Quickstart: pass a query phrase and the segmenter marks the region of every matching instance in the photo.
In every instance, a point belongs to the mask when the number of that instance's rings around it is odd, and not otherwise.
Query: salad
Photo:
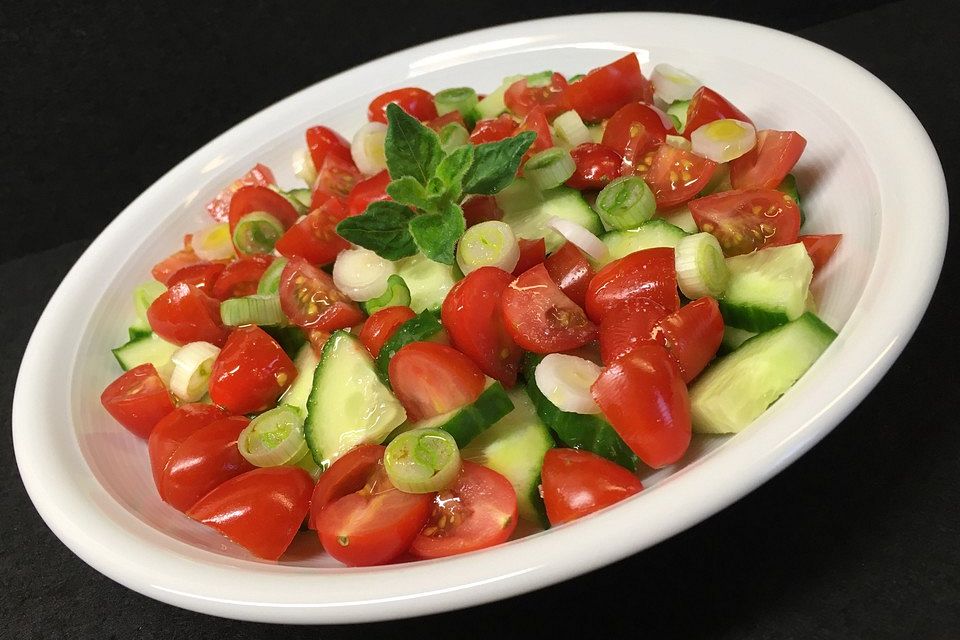
[[[800,235],[804,217],[793,169],[807,143],[798,132],[760,129],[726,98],[682,70],[660,63],[647,79],[634,53],[568,80],[556,71],[508,77],[488,96],[462,86],[432,94],[418,87],[391,90],[370,102],[366,120],[349,141],[325,126],[311,127],[293,165],[306,186],[283,190],[268,167],[258,164],[206,205],[211,223],[184,238],[184,246],[154,266],[151,280],[134,290],[136,317],[126,343],[112,351],[124,372],[101,393],[102,406],[126,429],[148,442],[149,461],[159,495],[170,506],[215,529],[262,559],[279,560],[299,532],[310,530],[329,555],[353,567],[448,556],[497,545],[523,532],[570,522],[642,491],[641,472],[681,462],[694,434],[735,434],[756,419],[806,372],[837,334],[817,317],[810,282],[835,251],[840,235]]]

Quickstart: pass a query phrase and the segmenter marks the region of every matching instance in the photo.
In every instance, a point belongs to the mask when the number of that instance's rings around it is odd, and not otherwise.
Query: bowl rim
[[[908,106],[880,80],[842,55],[793,35],[744,22],[688,14],[625,12],[572,15],[507,24],[439,39],[374,60],[314,84],[253,115],[197,150],[149,187],[107,226],[69,271],[39,319],[23,357],[15,391],[12,415],[14,447],[23,484],[42,518],[64,544],[95,569],[135,591],[173,605],[217,616],[276,623],[340,623],[402,618],[476,605],[543,587],[608,564],[662,541],[724,508],[775,475],[826,435],[866,396],[896,359],[919,323],[936,285],[946,248],[948,207],[943,171],[929,137]],[[738,438],[662,482],[642,496],[569,525],[480,552],[452,558],[360,570],[303,568],[224,557],[170,538],[126,511],[94,479],[78,450],[64,442],[60,422],[68,412],[70,399],[50,399],[50,377],[68,373],[51,373],[46,365],[72,353],[65,371],[74,369],[77,341],[60,331],[109,247],[119,245],[136,223],[136,214],[167,194],[188,193],[205,164],[241,141],[268,141],[270,129],[318,93],[348,92],[366,79],[390,71],[408,80],[432,70],[537,48],[577,46],[596,34],[617,33],[639,21],[669,29],[725,34],[734,56],[764,51],[764,69],[774,64],[780,73],[820,64],[831,73],[799,75],[798,85],[828,93],[841,110],[865,99],[872,109],[858,111],[854,128],[875,171],[884,211],[901,200],[895,185],[911,184],[911,223],[894,228],[889,215],[881,218],[878,252],[860,300],[833,346],[854,366],[828,369],[831,358],[823,357],[797,385],[804,393],[791,394],[791,419],[771,409]],[[621,525],[640,512],[657,516],[656,524],[637,534]],[[903,167],[882,150],[893,142],[914,161]],[[696,507],[678,510],[673,506],[685,497],[697,499]],[[869,134],[886,132],[885,142]],[[51,451],[59,464],[50,465]]]

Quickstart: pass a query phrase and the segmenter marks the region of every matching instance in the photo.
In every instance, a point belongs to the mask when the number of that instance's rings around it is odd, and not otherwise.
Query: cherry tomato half
[[[731,185],[736,189],[748,189],[761,188],[776,189],[799,159],[806,145],[806,140],[799,133],[792,131],[763,130],[757,133],[756,144],[752,150],[730,163],[730,175]]]
[[[613,180],[620,176],[623,159],[617,152],[601,144],[589,143],[582,143],[569,152],[575,163],[575,171],[565,184],[570,187],[582,190],[597,190],[601,189]]]
[[[822,268],[830,259],[834,253],[842,238],[842,234],[831,234],[829,235],[805,235],[798,238],[804,245],[813,263],[815,272]]]
[[[670,311],[662,305],[650,298],[642,296],[628,300],[618,313],[606,313],[600,323],[599,344],[602,362],[608,365],[631,351],[641,344],[657,341],[657,327],[661,319],[669,315]]]
[[[368,120],[387,124],[386,111],[387,105],[393,103],[399,106],[410,115],[421,121],[429,121],[438,117],[433,94],[420,88],[410,87],[392,90],[381,94],[371,102],[368,108]]]
[[[591,388],[592,395],[611,424],[631,450],[648,466],[659,468],[675,462],[685,453],[691,438],[691,420],[687,389],[674,362],[661,346],[654,344],[644,344],[605,368]]]
[[[609,506],[641,491],[643,487],[639,479],[626,469],[609,460],[588,451],[563,448],[549,449],[544,457],[541,475],[543,496],[549,523],[554,526],[569,522]]]
[[[101,404],[115,420],[132,433],[146,439],[159,421],[175,409],[174,403],[161,378],[152,364],[147,363],[126,371],[104,389],[100,398]]]
[[[687,110],[687,116],[683,135],[689,139],[691,133],[701,126],[720,119],[733,119],[754,125],[752,120],[722,96],[708,87],[703,86],[697,90],[691,100]]]
[[[544,238],[530,239],[518,238],[520,254],[517,265],[512,272],[513,276],[518,276],[532,267],[545,262],[546,256],[546,246]]]
[[[717,168],[717,163],[682,149],[664,144],[654,152],[647,153],[633,169],[637,175],[641,175],[654,194],[658,210],[664,210],[676,207],[695,197],[709,182]]]
[[[172,254],[154,265],[151,270],[152,276],[158,281],[165,285],[169,285],[173,275],[188,267],[200,264],[208,264],[208,262],[198,257],[191,248],[187,247]]]
[[[562,246],[545,260],[544,264],[550,276],[567,296],[579,306],[584,307],[587,287],[595,272],[587,259],[579,248],[569,242],[565,242]]]
[[[292,226],[278,239],[275,248],[281,255],[289,258],[300,257],[312,264],[321,265],[333,262],[340,252],[349,248],[350,244],[335,232],[337,224],[350,215],[340,200],[331,197]]]
[[[273,256],[265,255],[252,255],[238,258],[229,263],[223,270],[210,291],[210,295],[220,300],[236,297],[241,297],[256,294],[260,279],[273,261]]]
[[[196,341],[205,341],[221,347],[230,331],[222,324],[219,309],[219,301],[207,295],[195,287],[181,282],[170,287],[155,300],[147,310],[147,319],[154,332],[166,341],[181,345]]]
[[[475,145],[485,143],[498,141],[515,135],[518,124],[514,119],[507,114],[503,114],[493,119],[485,119],[477,122],[470,136],[470,142]]]
[[[452,347],[432,342],[413,342],[402,347],[389,362],[388,375],[395,394],[406,410],[408,419],[415,422],[446,413],[472,403],[480,396],[485,384],[484,375],[474,362]]]
[[[305,134],[307,146],[315,169],[319,171],[328,156],[335,156],[344,161],[352,164],[352,157],[349,142],[330,128],[323,126],[315,126],[308,129]]]
[[[195,264],[181,268],[172,275],[170,277],[167,282],[168,287],[180,283],[188,284],[210,295],[215,283],[226,266],[222,263],[200,262]]]
[[[634,102],[621,107],[606,123],[601,143],[617,152],[630,167],[636,164],[641,158],[664,142],[667,134],[674,132],[666,128],[658,113],[644,103]]]
[[[775,189],[755,189],[726,191],[690,201],[688,206],[699,229],[712,234],[717,238],[725,255],[730,256],[745,254],[766,247],[788,245],[798,241],[800,222],[799,208],[791,197]]]
[[[236,414],[248,414],[263,411],[272,406],[297,375],[297,370],[290,358],[275,340],[257,325],[247,325],[236,329],[231,333],[215,361],[210,375],[209,394],[214,403]]]
[[[635,53],[631,53],[609,64],[591,71],[583,78],[568,85],[566,95],[571,107],[575,109],[584,121],[597,121],[611,116],[624,105],[631,102],[653,103],[653,86],[643,75]]]
[[[386,192],[386,188],[391,179],[386,169],[374,175],[357,182],[351,191],[347,199],[347,209],[350,215],[357,215],[362,213],[371,202],[390,200],[390,196]]]
[[[176,408],[159,421],[150,433],[148,444],[148,451],[154,481],[159,491],[163,472],[172,456],[186,438],[198,430],[217,420],[227,417],[228,413],[221,408],[211,404],[191,403]]]
[[[324,196],[331,196],[341,199],[347,198],[357,183],[364,179],[362,174],[349,157],[345,159],[337,155],[329,154],[317,169],[317,177],[313,186],[313,198],[311,204],[313,208],[319,207],[327,198]]]
[[[364,323],[359,335],[360,340],[374,358],[378,357],[380,350],[385,343],[403,323],[415,317],[415,313],[407,306],[394,306],[381,309],[369,317]]]
[[[472,195],[462,205],[464,216],[468,227],[487,221],[495,220],[497,221],[502,220],[504,214],[497,204],[494,196],[484,195]]]
[[[445,557],[491,547],[506,541],[516,528],[518,513],[516,492],[510,482],[498,472],[473,462],[463,461],[460,473],[453,485],[438,494],[433,501],[432,510],[429,520],[412,543],[410,550],[414,555],[423,558]]]
[[[543,108],[537,105],[530,110],[512,135],[517,135],[525,131],[532,131],[536,134],[536,138],[526,153],[524,158],[529,158],[531,155],[549,148],[553,146],[553,140],[548,121]]]
[[[659,337],[669,354],[678,365],[684,382],[689,383],[706,367],[716,354],[723,338],[724,324],[717,301],[710,297],[703,297],[685,305],[672,314],[661,319],[658,324]]]
[[[210,202],[206,205],[206,209],[212,218],[218,222],[227,221],[231,199],[236,191],[245,186],[267,186],[271,184],[276,184],[276,180],[271,170],[264,165],[258,163],[249,171],[245,175],[229,184]]]
[[[551,119],[570,108],[565,95],[568,85],[564,76],[558,73],[552,73],[549,82],[540,86],[530,86],[528,78],[522,78],[510,85],[504,94],[504,102],[507,108],[514,114],[520,117],[526,116],[533,108],[538,106],[542,108],[546,117]]]
[[[335,460],[332,465],[321,474],[312,494],[308,527],[316,530],[316,520],[326,507],[340,498],[363,489],[376,466],[383,458],[385,447],[373,443],[355,447]]]
[[[441,310],[441,318],[454,346],[473,361],[483,373],[510,387],[516,383],[522,352],[506,330],[501,313],[501,298],[514,276],[494,267],[483,267],[472,272],[453,286],[444,301]]]
[[[354,302],[336,288],[330,275],[315,267],[302,258],[291,258],[282,271],[279,293],[282,310],[292,323],[306,329],[319,329],[327,332],[360,324],[363,319],[363,314]]]
[[[679,298],[677,290],[674,249],[669,247],[657,247],[632,253],[603,267],[591,280],[587,288],[585,308],[588,316],[596,322],[600,322],[607,313],[636,298],[645,297],[652,299],[670,311],[679,309]]]

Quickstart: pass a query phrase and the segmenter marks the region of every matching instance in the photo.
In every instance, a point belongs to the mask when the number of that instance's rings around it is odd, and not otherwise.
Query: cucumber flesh
[[[694,234],[700,231],[688,207],[685,205],[677,209],[662,213],[658,213],[657,217],[674,226],[679,228],[688,234]]]
[[[523,78],[523,75],[515,75],[504,78],[500,86],[477,103],[476,108],[479,118],[484,119],[495,118],[507,110],[504,100],[504,96],[507,89],[515,82]]]
[[[397,275],[401,277],[408,290],[410,299],[409,305],[417,314],[427,309],[438,310],[449,291],[457,281],[463,277],[458,267],[434,262],[421,253],[402,259],[396,263]]]
[[[298,373],[296,379],[280,398],[280,403],[297,408],[302,416],[307,416],[307,402],[312,390],[315,371],[320,360],[315,353],[311,344],[307,343],[301,347],[294,361]]]
[[[723,298],[718,301],[726,325],[754,332],[763,332],[800,317],[804,313],[814,267],[802,242],[790,245],[766,248],[749,254],[731,257],[726,260],[730,276]]]
[[[608,255],[604,260],[597,263],[598,268],[604,266],[633,252],[658,247],[670,247],[675,248],[679,240],[689,234],[682,229],[662,219],[651,219],[635,229],[623,231],[612,231],[602,235],[601,239],[608,249]]]
[[[464,448],[476,438],[484,433],[486,429],[511,412],[515,405],[499,382],[492,382],[474,402],[442,415],[418,422],[402,425],[392,436],[396,435],[400,432],[423,428],[436,428],[444,430],[453,436],[459,448]]]
[[[637,469],[639,462],[636,456],[623,441],[610,424],[600,415],[588,415],[562,411],[547,399],[538,388],[535,379],[535,369],[543,357],[528,353],[524,360],[524,376],[527,381],[526,389],[539,417],[554,433],[562,444],[569,447],[586,450],[608,459],[632,471]]]
[[[728,353],[733,351],[740,347],[745,342],[756,335],[756,333],[728,326],[724,326],[724,331],[720,348],[720,353]]]
[[[151,280],[136,287],[133,293],[133,298],[136,315],[136,320],[130,327],[128,332],[131,340],[148,335],[152,333],[152,329],[148,322],[146,313],[149,306],[167,289],[163,284],[155,280]]]
[[[307,402],[307,411],[304,427],[304,435],[315,462],[325,470],[338,457],[357,445],[368,443],[378,444],[384,440],[393,429],[404,422],[406,415],[402,405],[378,376],[374,361],[364,346],[356,337],[345,331],[336,331],[327,341],[314,375],[313,386]]]
[[[125,371],[144,364],[150,363],[159,371],[169,363],[173,354],[179,347],[160,338],[152,333],[133,339],[121,346],[111,350],[120,365]]]
[[[585,200],[579,191],[563,186],[541,192],[526,179],[517,178],[513,183],[496,196],[497,204],[504,213],[503,222],[509,224],[517,237],[530,240],[544,238],[547,252],[553,252],[563,244],[564,237],[546,224],[551,218],[556,217],[571,221],[585,228],[596,236],[604,232],[601,219]]]
[[[388,278],[386,291],[381,295],[370,300],[362,302],[361,306],[366,314],[371,315],[384,308],[395,306],[409,306],[411,302],[410,290],[404,281],[402,277],[396,274],[391,274]]]
[[[723,434],[739,432],[759,416],[788,390],[812,365],[836,337],[836,333],[812,313],[805,313],[797,319],[747,340],[735,351],[716,360],[692,385],[689,393],[694,431],[698,433]]]
[[[519,516],[527,521],[544,527],[548,527],[543,500],[539,493],[540,477],[545,453],[555,445],[549,430],[540,419],[530,398],[522,388],[515,388],[507,393],[514,406],[512,411],[473,440],[460,454],[463,458],[486,466],[502,474],[511,482],[517,494]]]

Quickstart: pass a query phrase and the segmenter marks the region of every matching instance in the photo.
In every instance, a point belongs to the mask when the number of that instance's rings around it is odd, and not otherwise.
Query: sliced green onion
[[[288,261],[287,258],[281,257],[275,259],[267,268],[262,275],[257,288],[257,294],[264,296],[275,295],[279,293],[279,288],[282,272]]]
[[[434,99],[438,117],[455,111],[459,111],[468,125],[472,127],[478,115],[477,107],[478,103],[478,98],[475,90],[468,87],[447,88],[435,94]]]
[[[492,266],[511,273],[518,263],[520,254],[518,241],[511,227],[506,223],[499,221],[485,221],[468,228],[457,247],[457,264],[465,275],[482,267]]]
[[[147,310],[152,303],[165,292],[167,288],[162,283],[152,280],[141,284],[136,287],[133,293],[134,305],[138,320],[149,330],[149,325],[146,314]]]
[[[515,75],[504,78],[499,87],[479,101],[477,105],[477,110],[480,118],[495,118],[507,110],[504,100],[504,95],[507,89],[515,82],[523,78],[523,75]]]
[[[284,324],[286,320],[281,307],[278,295],[252,295],[247,297],[231,298],[223,301],[220,306],[220,313],[223,324],[229,326],[240,326],[254,324],[258,325],[273,326]]]
[[[301,148],[294,152],[292,159],[292,166],[295,175],[312,187],[316,180],[317,174],[317,169],[313,162],[312,156],[307,148]]]
[[[204,260],[214,261],[232,259],[237,255],[233,244],[228,223],[224,222],[207,227],[193,234],[190,243],[191,248],[198,257]]]
[[[609,254],[609,249],[599,238],[586,228],[570,220],[554,216],[547,221],[546,225],[560,233],[564,238],[586,253],[589,257],[598,262],[606,260]]]
[[[385,144],[385,138],[387,130],[387,125],[379,122],[369,122],[358,129],[351,142],[351,156],[356,166],[363,174],[370,176],[386,169]]]
[[[682,293],[691,300],[706,296],[719,297],[723,294],[729,279],[729,270],[725,262],[722,250],[717,239],[710,233],[703,232],[683,237],[678,243],[675,249],[675,262],[678,285]]]
[[[323,470],[314,460],[312,455],[308,450],[307,453],[297,461],[294,465],[303,469],[309,473],[315,482],[318,480]]]
[[[396,267],[394,263],[381,257],[372,251],[361,247],[341,251],[335,261],[332,274],[334,283],[338,289],[353,300],[361,302],[381,296],[387,290],[389,276],[396,273]]]
[[[277,240],[284,234],[284,227],[275,216],[263,211],[255,211],[247,214],[240,218],[234,229],[233,236],[233,242],[238,252],[245,254],[260,254],[271,253]]]
[[[691,142],[686,138],[682,136],[667,135],[665,138],[665,143],[670,146],[676,148],[691,151],[692,147]]]
[[[572,176],[576,168],[576,164],[568,151],[559,147],[553,147],[532,155],[526,163],[523,170],[524,175],[540,190],[546,190],[559,186]]]
[[[554,119],[553,124],[558,139],[566,146],[572,148],[584,143],[588,143],[592,141],[591,135],[589,130],[579,115],[574,109],[561,114]]]
[[[597,414],[602,411],[592,396],[591,387],[601,373],[601,368],[591,361],[572,355],[554,353],[546,356],[536,367],[534,375],[536,386],[547,399],[563,411],[581,414]]]
[[[575,74],[568,79],[568,84],[571,83],[577,82],[584,78],[586,74]]]
[[[686,124],[688,108],[690,104],[688,100],[671,102],[666,111],[667,115],[674,121],[674,127],[678,133],[683,133]]]
[[[603,188],[599,193],[594,207],[607,229],[624,230],[637,228],[653,216],[656,209],[656,202],[652,191],[643,179],[637,176],[624,176],[615,179]]]
[[[401,276],[397,274],[391,274],[387,280],[387,289],[382,295],[362,303],[362,307],[367,314],[371,315],[384,308],[396,306],[409,306],[411,302],[411,296],[409,288]]]
[[[651,79],[656,97],[669,104],[678,101],[689,101],[697,90],[702,84],[697,78],[682,70],[667,64],[662,63],[655,66]]]
[[[553,72],[548,70],[532,74],[529,74],[525,76],[528,88],[541,88],[552,84]]]
[[[452,122],[445,125],[438,133],[442,149],[446,154],[450,154],[455,149],[468,143],[470,134],[464,126],[457,122]]]
[[[173,353],[171,360],[173,366],[169,383],[171,391],[178,397],[186,402],[195,402],[201,399],[207,392],[213,364],[220,352],[219,348],[207,342],[198,341],[186,344]]]
[[[593,143],[600,144],[602,141],[606,125],[606,120],[604,122],[588,125],[588,130],[591,136],[591,140]]]
[[[397,489],[409,493],[428,493],[442,490],[452,483],[460,470],[461,462],[459,450],[452,435],[440,429],[417,429],[398,435],[386,448],[384,455],[384,468],[391,481]]]
[[[754,127],[749,123],[731,119],[720,119],[701,126],[690,134],[692,152],[719,163],[725,163],[733,160],[749,152],[756,144],[756,132]]]
[[[240,434],[237,441],[239,451],[244,458],[252,464],[259,467],[268,467],[298,464],[308,451],[303,431],[303,419],[296,408],[282,405],[256,416]]]

